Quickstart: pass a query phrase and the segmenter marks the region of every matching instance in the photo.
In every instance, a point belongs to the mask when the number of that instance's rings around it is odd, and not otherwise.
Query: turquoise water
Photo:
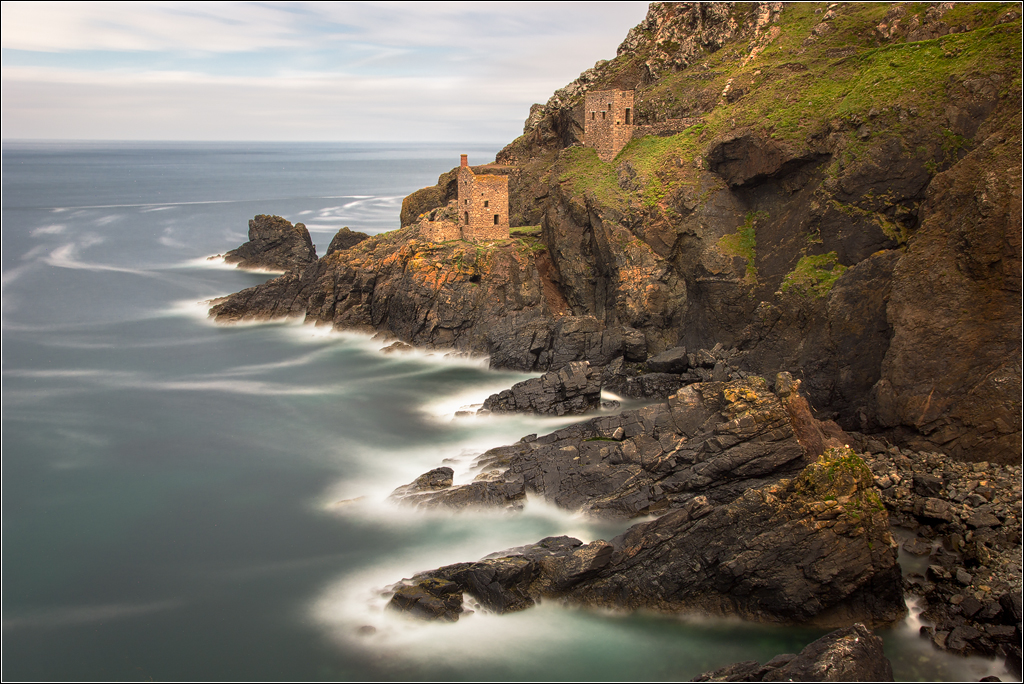
[[[499,146],[305,144],[3,143],[3,675],[5,679],[686,679],[712,667],[799,650],[821,632],[641,614],[623,615],[545,605],[513,616],[474,614],[453,625],[426,625],[383,612],[382,588],[415,572],[558,534],[604,539],[621,531],[531,500],[522,514],[423,514],[393,507],[384,500],[391,490],[449,458],[459,480],[473,477],[468,464],[484,449],[565,425],[565,421],[521,417],[453,420],[454,411],[527,376],[487,370],[486,361],[436,353],[381,355],[382,342],[290,323],[216,327],[206,319],[204,301],[264,281],[268,275],[245,273],[206,259],[243,243],[249,217],[270,212],[308,225],[320,255],[341,225],[372,233],[395,228],[402,197],[454,166],[461,152],[476,160],[492,159]],[[952,659],[933,650],[909,624],[884,635],[900,679],[963,679],[1005,673],[987,662]]]

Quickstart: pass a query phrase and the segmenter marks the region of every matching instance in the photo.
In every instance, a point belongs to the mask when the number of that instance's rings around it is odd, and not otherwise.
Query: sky
[[[630,28],[644,19],[646,2],[591,3],[517,2],[436,3],[376,2],[343,3],[285,2],[2,2],[2,139],[341,141],[508,141],[520,135],[531,103],[542,102],[600,59],[611,59]]]

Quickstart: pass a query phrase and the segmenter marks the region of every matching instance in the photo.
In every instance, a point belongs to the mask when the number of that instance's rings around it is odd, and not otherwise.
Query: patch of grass
[[[733,88],[742,83],[746,94],[735,104],[719,103],[706,116],[709,134],[718,135],[736,125],[759,128],[779,139],[798,141],[824,122],[837,118],[863,117],[872,109],[883,111],[894,106],[917,110],[921,118],[936,114],[946,100],[946,85],[976,74],[1003,72],[1007,90],[1019,90],[1021,53],[1019,20],[999,25],[993,24],[1013,3],[958,5],[942,20],[969,23],[975,30],[912,43],[896,42],[879,46],[872,35],[888,8],[887,4],[853,3],[843,4],[829,23],[833,29],[806,46],[803,42],[821,16],[813,13],[821,5],[793,3],[781,15],[781,35],[758,57],[744,66],[730,59],[725,47],[708,60],[713,71],[718,66],[721,74],[712,85],[720,92],[728,78],[734,78]],[[681,90],[693,67],[655,84],[649,96],[667,110],[684,105],[671,98],[670,90]]]
[[[557,178],[560,183],[568,183],[572,194],[578,196],[589,194],[604,205],[622,209],[628,205],[627,194],[619,187],[614,166],[599,159],[595,149],[583,147],[572,147],[565,150],[558,162],[559,168]]]
[[[719,239],[718,246],[723,253],[729,256],[738,256],[746,259],[746,271],[744,281],[752,286],[757,284],[756,250],[756,223],[760,220],[765,220],[769,217],[767,212],[751,212],[746,215],[744,223],[738,228],[736,233],[726,235]]]
[[[537,225],[538,226],[522,226],[510,228],[510,236],[523,237],[528,236],[535,237],[539,237],[541,233],[541,226]]]
[[[793,291],[799,294],[818,298],[826,296],[837,279],[848,269],[839,263],[837,253],[833,251],[826,254],[802,256],[792,271],[784,276],[781,287],[783,292]]]
[[[942,131],[942,140],[941,147],[943,154],[943,164],[950,166],[958,161],[962,150],[970,145],[970,140],[947,129]]]

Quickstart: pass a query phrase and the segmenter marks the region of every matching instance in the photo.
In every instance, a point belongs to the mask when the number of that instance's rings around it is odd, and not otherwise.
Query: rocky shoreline
[[[885,626],[904,616],[904,595],[916,597],[926,624],[920,635],[949,653],[1000,658],[1018,677],[1021,669],[1021,467],[962,463],[935,452],[914,452],[814,419],[793,378],[782,374],[771,387],[761,378],[684,385],[663,404],[593,419],[483,453],[473,466],[481,472],[472,484],[453,485],[451,468],[437,468],[394,492],[391,498],[401,505],[454,508],[479,507],[521,508],[528,491],[569,510],[586,510],[592,515],[634,518],[655,513],[661,517],[636,525],[615,539],[586,543],[565,536],[417,574],[393,586],[390,607],[414,617],[456,621],[468,605],[500,613],[525,609],[539,601],[551,600],[588,606],[741,616],[758,621],[837,626],[861,622]],[[703,681],[764,681],[793,676],[786,656],[763,666],[748,662],[703,675]],[[900,571],[895,552],[919,561]],[[846,627],[827,637],[838,640]]]
[[[392,586],[391,608],[429,619],[458,620],[469,601],[494,612],[520,611],[539,601],[742,617],[767,622],[843,627],[807,653],[705,673],[706,681],[885,676],[883,671],[846,672],[834,653],[878,650],[866,628],[902,619],[908,594],[923,606],[922,636],[949,653],[1000,657],[1021,676],[1021,216],[1019,7],[1008,5],[653,3],[644,22],[629,33],[614,59],[599,63],[531,112],[522,135],[473,174],[508,177],[509,239],[432,241],[419,227],[458,196],[455,170],[404,200],[400,229],[369,238],[344,230],[318,260],[304,226],[261,214],[250,222],[250,240],[227,258],[286,274],[214,302],[209,315],[220,322],[302,316],[309,323],[395,336],[391,352],[413,345],[488,354],[492,367],[545,373],[487,398],[483,411],[581,415],[599,405],[601,389],[652,402],[643,408],[587,420],[480,454],[475,481],[455,486],[451,469],[441,465],[393,492],[394,503],[422,508],[522,508],[528,494],[589,515],[643,520],[615,539],[586,542],[562,536],[424,572]],[[615,89],[635,98],[633,139],[609,162],[583,144],[586,94]]]

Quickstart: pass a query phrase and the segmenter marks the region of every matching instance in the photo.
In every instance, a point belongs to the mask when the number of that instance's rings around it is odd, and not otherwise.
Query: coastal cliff
[[[489,354],[492,367],[547,373],[489,398],[484,410],[574,413],[600,405],[600,386],[653,401],[643,409],[597,418],[488,451],[477,458],[475,481],[454,486],[452,468],[439,466],[393,492],[393,502],[424,508],[521,508],[529,493],[565,509],[614,518],[661,517],[635,525],[614,540],[585,543],[564,536],[419,574],[392,587],[391,608],[423,617],[457,621],[466,596],[493,612],[519,611],[543,599],[609,607],[735,615],[760,621],[827,626],[891,623],[905,615],[904,590],[919,594],[936,622],[929,636],[943,649],[1019,659],[1020,605],[1021,319],[1021,15],[1014,4],[797,4],[769,3],[654,3],[611,60],[600,62],[530,112],[522,135],[472,173],[508,177],[510,237],[499,241],[440,240],[430,227],[459,221],[456,169],[404,199],[399,229],[355,242],[341,235],[323,258],[214,303],[209,315],[222,322],[295,316],[336,328],[389,333],[405,343]],[[629,90],[631,140],[606,162],[587,138],[587,94]],[[933,561],[926,574],[902,579],[889,518],[916,533],[902,548]]]
[[[449,172],[402,203],[402,230],[389,232],[217,303],[210,314],[221,321],[296,315],[326,325],[388,331],[408,343],[491,354],[493,366],[545,372],[582,359],[600,367],[626,354],[624,341],[641,334],[638,374],[645,358],[677,346],[732,349],[736,369],[770,376],[783,369],[795,373],[820,416],[834,419],[846,429],[879,434],[909,448],[941,450],[959,459],[1020,462],[1021,367],[1020,12],[1015,4],[921,4],[652,3],[645,21],[630,31],[614,59],[600,62],[530,112],[523,135],[474,172],[508,175],[512,234],[509,241],[430,243],[414,229],[417,219],[455,198],[455,173]],[[582,144],[585,93],[614,88],[635,91],[634,139],[609,163]]]

